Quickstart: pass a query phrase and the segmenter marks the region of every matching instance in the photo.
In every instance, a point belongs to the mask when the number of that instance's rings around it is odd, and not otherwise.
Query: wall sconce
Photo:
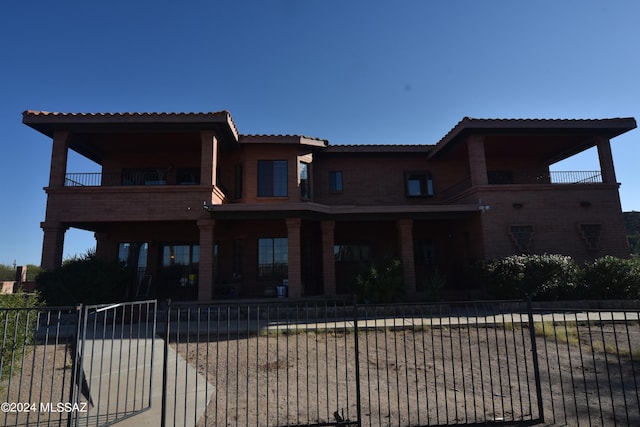
[[[483,213],[484,213],[490,210],[490,205],[480,205],[479,207],[482,212]]]
[[[591,202],[587,201],[581,201],[580,204],[581,207],[586,208],[590,207],[591,206]]]
[[[512,206],[514,209],[521,209],[523,206],[523,204],[521,203],[513,203]]]

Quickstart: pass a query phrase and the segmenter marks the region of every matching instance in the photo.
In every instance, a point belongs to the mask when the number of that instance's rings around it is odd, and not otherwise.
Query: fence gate
[[[71,397],[69,401],[77,410],[70,412],[69,425],[80,426],[100,426],[112,424],[146,410],[151,406],[151,379],[153,374],[154,340],[156,329],[156,301],[143,301],[108,305],[84,306],[78,327],[76,346],[71,350],[78,353],[73,359]]]

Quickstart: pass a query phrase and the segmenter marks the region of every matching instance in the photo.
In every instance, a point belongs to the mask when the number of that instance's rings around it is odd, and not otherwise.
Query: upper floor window
[[[258,197],[285,197],[288,195],[287,186],[287,160],[258,160]]]
[[[306,199],[311,199],[311,191],[309,171],[309,164],[304,162],[300,162],[299,167],[299,180],[300,194],[301,198]]]
[[[141,169],[122,169],[122,185],[165,185],[167,182],[167,171],[163,169],[139,168]]]
[[[417,172],[409,172],[405,173],[405,177],[406,195],[410,197],[431,196],[434,194],[432,175],[426,171],[419,171]]]
[[[341,193],[343,190],[343,171],[329,171],[329,193]]]
[[[179,185],[200,185],[200,168],[178,168],[176,174],[176,183]]]
[[[241,163],[239,163],[234,166],[234,199],[238,199],[242,198],[243,192],[243,168]]]

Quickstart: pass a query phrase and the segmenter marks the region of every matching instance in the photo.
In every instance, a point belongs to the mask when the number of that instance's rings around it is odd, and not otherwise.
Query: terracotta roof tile
[[[425,144],[408,144],[404,145],[400,144],[365,144],[361,145],[334,145],[327,148],[326,152],[331,153],[410,153],[419,152],[421,153],[430,152],[434,146]]]

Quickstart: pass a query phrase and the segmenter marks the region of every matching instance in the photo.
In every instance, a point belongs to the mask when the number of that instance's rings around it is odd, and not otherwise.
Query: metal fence
[[[127,418],[169,426],[237,425],[242,426],[362,425],[367,426],[486,425],[640,425],[640,309],[535,309],[525,302],[488,302],[392,305],[356,305],[340,301],[287,303],[168,304],[159,311],[154,301],[101,306],[0,310],[2,347],[0,388],[5,404],[0,425],[110,425]]]
[[[507,302],[356,306],[336,302],[328,303],[283,304],[171,305],[168,310],[166,343],[200,373],[200,401],[176,400],[177,390],[166,389],[165,425],[240,425],[245,426],[326,425],[403,426],[467,424],[472,425],[498,424],[593,425],[640,425],[640,405],[638,383],[640,336],[638,310],[605,311],[533,310],[526,302]]]
[[[49,425],[54,426],[87,426],[108,425],[150,408],[150,392],[154,346],[156,306],[155,300],[104,306],[51,307],[0,309],[0,328],[1,350],[0,359],[2,406],[0,424],[7,426]]]

